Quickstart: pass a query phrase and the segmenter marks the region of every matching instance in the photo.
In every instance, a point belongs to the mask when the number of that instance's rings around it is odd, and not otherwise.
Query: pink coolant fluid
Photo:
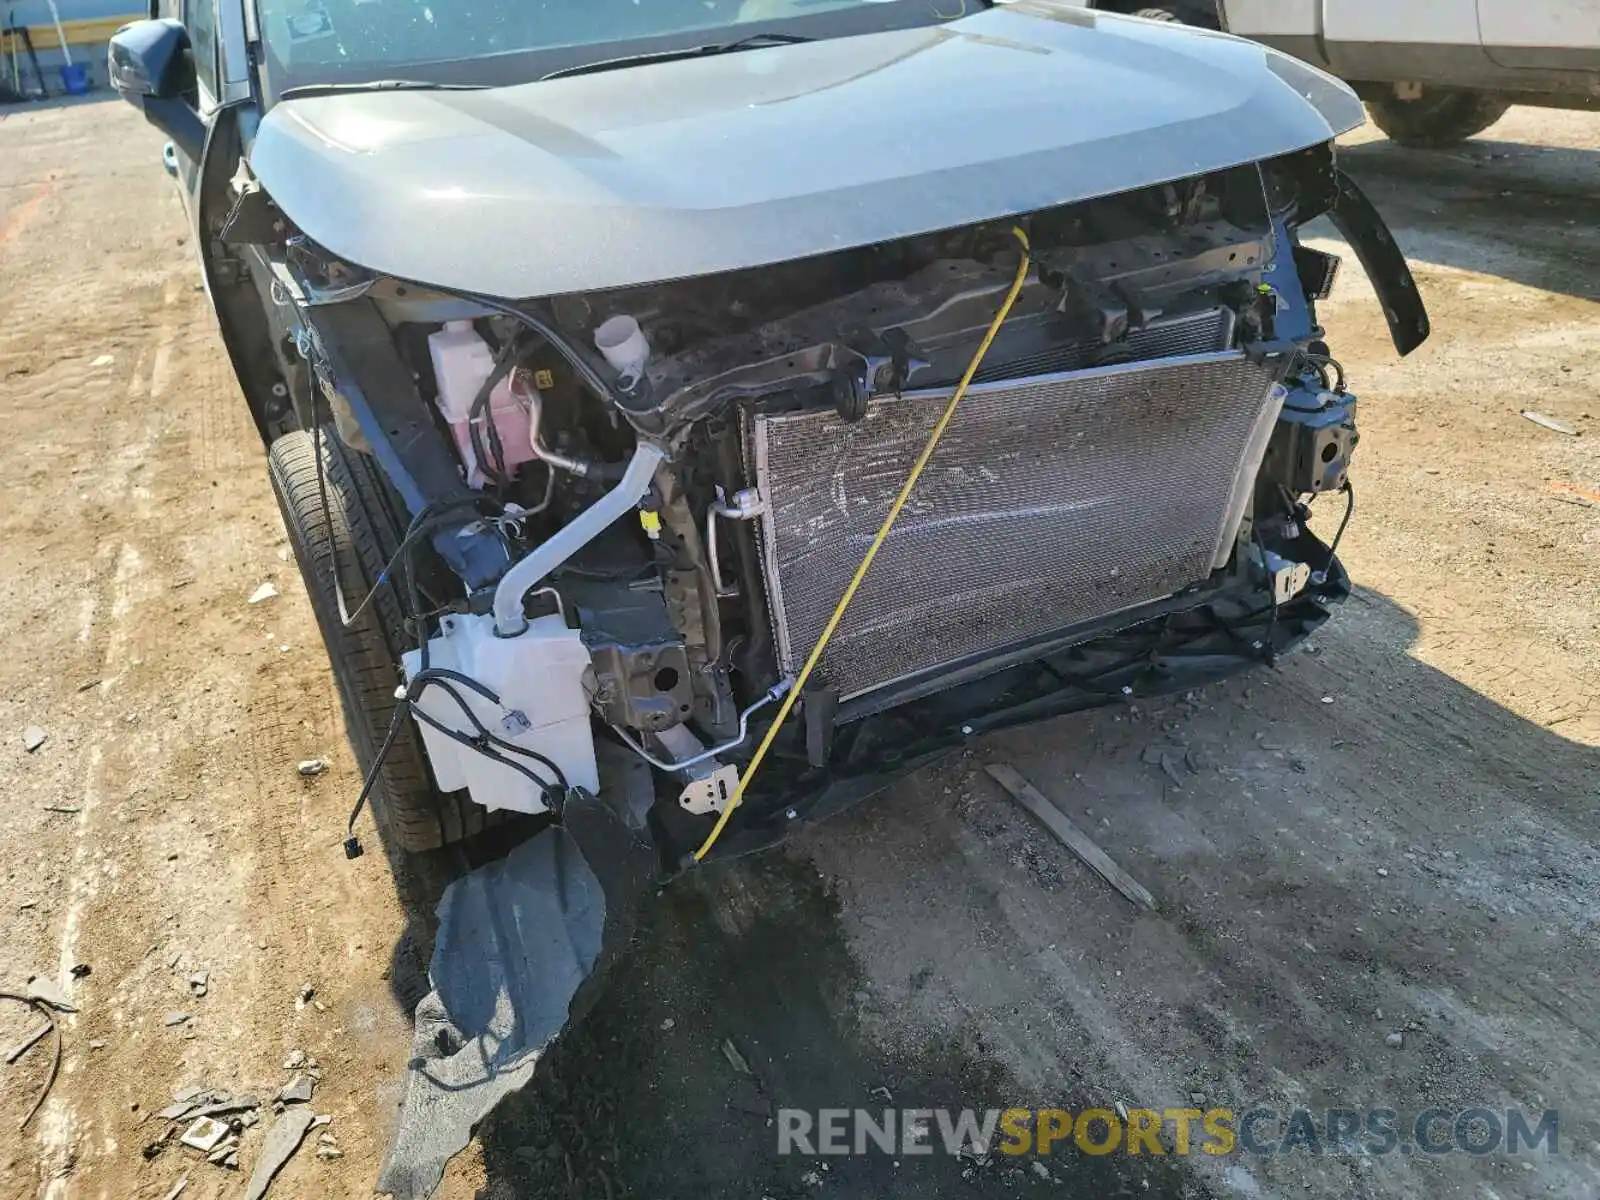
[[[465,467],[468,486],[482,488],[486,476],[473,445],[470,420],[472,405],[485,381],[494,373],[494,354],[469,320],[455,320],[429,336],[430,354],[437,384],[437,404],[448,425]],[[504,466],[509,476],[517,466],[533,458],[528,407],[513,393],[510,373],[491,391],[488,416],[498,434]],[[493,452],[483,415],[475,423],[484,454],[493,463]]]

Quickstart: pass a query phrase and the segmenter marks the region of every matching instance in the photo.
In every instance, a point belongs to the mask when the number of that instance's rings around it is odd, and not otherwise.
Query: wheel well
[[[263,444],[268,446],[278,435],[303,425],[296,411],[296,392],[305,390],[305,383],[283,355],[248,263],[221,240],[221,230],[233,205],[230,181],[242,155],[237,107],[221,109],[211,127],[202,158],[197,204],[202,266],[225,347]]]
[[[1209,28],[1220,28],[1217,0],[1092,0],[1089,6],[1099,10],[1131,15],[1152,9],[1159,9],[1170,13],[1184,23]]]

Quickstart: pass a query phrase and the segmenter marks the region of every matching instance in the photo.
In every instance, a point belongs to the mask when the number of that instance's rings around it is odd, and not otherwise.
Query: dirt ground
[[[992,738],[764,858],[699,875],[649,908],[639,949],[529,1092],[495,1116],[446,1179],[446,1197],[728,1198],[1012,1196],[1592,1197],[1600,1194],[1600,750],[1600,116],[1516,109],[1483,137],[1451,152],[1415,153],[1357,134],[1344,155],[1412,253],[1436,331],[1422,351],[1399,362],[1353,259],[1322,315],[1362,402],[1356,514],[1343,548],[1358,592],[1306,653],[1175,702],[1102,711]],[[163,1198],[187,1174],[186,1200],[242,1195],[242,1177],[163,1145],[158,1111],[186,1084],[270,1096],[297,1049],[324,1070],[314,1099],[344,1157],[301,1151],[272,1190],[280,1199],[369,1196],[400,1092],[431,904],[451,868],[435,863],[395,884],[381,853],[346,863],[338,847],[357,782],[321,645],[268,488],[262,453],[222,354],[157,138],[126,105],[100,101],[0,111],[0,598],[18,641],[0,659],[0,990],[41,974],[62,980],[80,1012],[66,1019],[63,1071],[39,1117],[15,1132],[49,1061],[43,1049],[0,1069],[0,1197]],[[1194,1159],[1058,1154],[1041,1174],[1016,1161],[780,1157],[760,1107],[882,1106],[885,1087],[897,1106],[1214,1106],[1560,1109],[1559,1154]],[[1140,915],[1005,799],[980,767],[1013,762],[1156,895],[1159,911]],[[0,1048],[20,1040],[32,1019],[0,1006]],[[745,1079],[720,1048],[730,1038],[760,1081]],[[1570,437],[1523,419],[1526,408],[1570,424]],[[321,755],[332,769],[303,779],[296,762]],[[1313,523],[1327,537],[1338,506],[1324,500]],[[245,1172],[260,1149],[260,1126],[245,1135]],[[37,724],[49,738],[28,754],[22,731]]]

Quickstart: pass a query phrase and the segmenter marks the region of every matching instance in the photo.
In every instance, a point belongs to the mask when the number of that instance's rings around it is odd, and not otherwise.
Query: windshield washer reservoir
[[[428,642],[429,668],[453,671],[478,682],[499,697],[499,704],[460,683],[452,685],[483,726],[499,738],[547,757],[561,769],[568,785],[598,792],[598,777],[584,676],[592,661],[578,631],[568,628],[562,615],[552,614],[531,620],[521,635],[496,637],[492,616],[452,615],[441,620],[441,634]],[[422,738],[440,790],[468,789],[474,801],[488,808],[537,813],[548,810],[540,789],[520,773],[419,720]],[[478,732],[454,698],[441,686],[427,686],[415,702],[424,714],[471,739]],[[420,650],[403,654],[402,667],[408,683],[422,670]],[[557,786],[548,769],[532,759],[521,759],[524,765]]]

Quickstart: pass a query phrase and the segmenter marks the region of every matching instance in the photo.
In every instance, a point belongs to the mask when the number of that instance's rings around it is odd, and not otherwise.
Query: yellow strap
[[[761,766],[783,722],[787,718],[913,490],[1022,289],[1030,266],[1030,246],[1026,233],[1018,226],[1011,230],[1021,245],[1021,256],[1013,282],[921,452],[907,476],[888,513],[776,715],[711,832],[693,856],[698,863],[712,850]]]

